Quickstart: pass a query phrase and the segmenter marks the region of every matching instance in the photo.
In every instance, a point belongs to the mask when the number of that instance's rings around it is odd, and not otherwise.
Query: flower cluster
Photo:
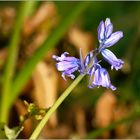
[[[123,37],[123,33],[122,31],[118,31],[113,33],[113,25],[108,17],[105,21],[101,21],[98,27],[98,35],[99,47],[92,51],[88,53],[88,55],[83,59],[82,54],[80,49],[80,59],[73,57],[66,56],[68,55],[68,52],[64,52],[60,57],[55,55],[53,55],[53,59],[54,59],[57,61],[56,66],[57,70],[62,72],[62,76],[66,81],[65,76],[65,75],[73,79],[75,78],[74,74],[72,74],[76,71],[79,71],[81,75],[82,74],[88,74],[90,77],[89,84],[89,88],[100,87],[100,86],[112,89],[112,90],[116,90],[116,87],[111,84],[110,78],[108,73],[106,69],[101,67],[97,58],[97,56],[100,52],[101,53],[105,61],[107,61],[111,66],[111,71],[114,67],[115,70],[121,69],[123,65],[124,62],[120,59],[117,58],[108,48],[112,46],[116,43]]]

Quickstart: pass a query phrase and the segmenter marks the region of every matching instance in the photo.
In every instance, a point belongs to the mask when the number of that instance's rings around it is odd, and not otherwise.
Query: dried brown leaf
[[[51,107],[54,103],[56,99],[57,95],[58,85],[58,77],[56,71],[55,72],[54,67],[42,61],[42,62],[39,63],[33,73],[33,77],[34,87],[34,98],[37,104],[40,108],[47,108]],[[51,126],[54,127],[58,124],[57,123],[56,112],[50,119],[49,121]]]
[[[115,96],[112,92],[113,91],[107,90],[99,99],[97,102],[96,106],[95,110],[96,108],[95,116],[95,120],[97,127],[102,128],[106,127],[112,122],[113,118],[113,116],[116,105],[117,100]],[[110,135],[109,132],[105,132],[102,136],[104,138],[109,138]]]
[[[114,121],[117,121],[121,119],[126,117],[127,116],[129,112],[128,113],[128,108],[127,107],[123,105],[118,105],[120,106],[117,106],[116,110],[114,112]],[[123,124],[120,124],[115,127],[115,133],[117,138],[124,138],[126,136],[127,130],[127,126],[124,122]]]
[[[23,29],[23,35],[28,37],[30,35],[41,25],[41,23],[50,18],[56,14],[56,8],[53,2],[44,2],[39,8],[33,17],[30,17],[25,23]]]
[[[78,134],[80,137],[84,137],[86,133],[86,119],[85,112],[83,108],[78,108],[76,109],[75,118],[76,122],[75,123]]]
[[[16,12],[14,8],[12,7],[3,7],[5,8],[1,8],[0,11],[0,33],[5,37],[7,37],[10,33],[13,27],[14,21],[15,23]]]
[[[68,33],[68,35],[69,41],[77,48],[78,52],[81,47],[83,55],[84,56],[86,56],[89,51],[92,50],[93,50],[94,44],[94,39],[93,35],[89,32],[86,32],[79,29],[75,27],[73,27],[73,29],[72,27]]]
[[[26,52],[25,51],[26,57],[30,57],[43,43],[48,36],[48,34],[44,31],[45,32],[41,32],[37,34],[36,35],[34,38],[34,40],[27,46],[25,50]]]

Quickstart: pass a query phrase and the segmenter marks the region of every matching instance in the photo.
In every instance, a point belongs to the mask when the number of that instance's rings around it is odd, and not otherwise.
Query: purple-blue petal
[[[106,29],[105,34],[106,38],[109,38],[111,35],[113,31],[113,25],[111,24],[107,26]]]
[[[100,68],[97,69],[94,74],[94,78],[92,83],[93,84],[88,87],[92,88],[90,87],[95,87],[98,86],[96,87],[103,86],[101,87],[111,88],[112,90],[116,90],[116,86],[115,88],[111,83],[109,75],[106,69],[100,67]]]
[[[74,57],[66,57],[62,60],[64,61],[71,62],[76,62],[76,63],[80,60]]]
[[[90,76],[92,76],[94,74],[95,70],[95,66],[94,65],[88,70],[87,74]]]
[[[89,65],[91,60],[93,57],[93,52],[92,51],[89,53],[88,54],[85,58],[84,61],[84,66],[85,68],[89,66],[87,65]]]
[[[123,32],[122,31],[118,31],[111,34],[111,35],[104,43],[105,48],[112,46],[120,40],[123,36]]]
[[[65,75],[71,78],[72,79],[76,78],[75,77],[72,73],[74,72],[79,68],[77,67],[72,67],[74,68],[70,68],[66,71],[63,71],[62,74],[63,79],[66,80]]]
[[[105,38],[104,34],[105,32],[105,25],[103,21],[101,21],[98,27],[98,39],[101,44],[102,40],[106,39]]]
[[[105,23],[105,27],[106,27],[111,24],[112,24],[110,18],[106,18]]]
[[[57,69],[60,71],[64,71],[70,69],[68,68],[78,67],[77,63],[64,61],[60,61],[62,62],[58,62],[56,65]]]
[[[66,55],[70,54],[68,52],[64,52],[63,55],[62,53],[60,57],[55,55],[54,55],[51,57],[57,61],[63,61],[66,57]]]
[[[94,74],[95,70],[101,67],[99,63],[98,65],[98,60],[96,56],[94,56],[93,63],[93,64],[90,68],[87,73],[90,77],[91,76]]]
[[[56,63],[56,66],[57,70],[62,72],[62,76],[66,81],[65,76],[65,75],[72,78],[73,79],[75,77],[72,73],[78,70],[80,66],[80,60],[74,57],[69,57],[65,56],[69,53],[65,52],[60,56],[61,57],[54,55],[53,54],[53,59],[54,59],[59,62]]]
[[[105,37],[108,38],[109,38],[113,31],[113,25],[108,17],[107,19],[106,17],[105,26]]]
[[[115,68],[116,70],[121,69],[124,63],[122,60],[117,58],[110,50],[106,49],[105,49],[101,51],[101,53],[106,61],[111,65],[111,69]]]
[[[85,69],[83,57],[82,53],[82,49],[80,47],[80,67],[79,72],[82,74],[84,74]]]

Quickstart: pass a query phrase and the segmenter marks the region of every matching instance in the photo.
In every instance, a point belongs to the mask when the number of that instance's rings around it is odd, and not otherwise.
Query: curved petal
[[[111,34],[111,35],[104,43],[105,48],[112,46],[117,42],[123,37],[123,32],[122,31],[118,31]]]
[[[111,24],[112,24],[110,18],[106,18],[105,23],[105,27],[106,27]]]
[[[111,35],[113,31],[113,25],[111,24],[107,26],[106,29],[105,34],[106,38],[109,38]]]
[[[71,62],[76,62],[74,63],[80,62],[80,60],[74,57],[66,57],[62,60],[64,61]]]
[[[71,62],[65,61],[60,61],[62,62],[58,62],[56,65],[57,69],[60,71],[64,71],[70,69],[74,67],[78,67],[78,64],[76,62],[72,62],[71,60]]]
[[[108,73],[106,69],[102,68],[102,72],[101,73],[102,77],[104,77],[102,81],[103,81],[102,84],[103,87],[110,88],[113,90],[116,90],[116,87],[111,84],[110,78]]]
[[[93,52],[92,51],[88,53],[84,60],[84,64],[85,68],[89,66],[87,65],[89,65],[91,60],[93,56]]]
[[[51,57],[57,61],[63,61],[66,57],[66,55],[70,54],[68,52],[64,52],[63,55],[62,53],[60,57],[55,55],[54,55]]]
[[[100,68],[96,70],[94,75],[94,79],[92,84],[95,86],[100,86],[102,81],[101,73],[100,72]]]
[[[116,87],[111,84],[110,87],[113,91],[117,89]]]
[[[104,50],[102,50],[101,53],[106,61],[111,65],[111,69],[115,68],[116,70],[121,69],[124,63],[122,60],[117,58],[110,50],[106,49]]]
[[[113,25],[110,20],[110,18],[106,18],[105,25],[105,34],[106,38],[109,38],[113,31]]]
[[[95,70],[95,66],[94,65],[88,70],[87,74],[91,76],[94,74]]]
[[[107,71],[103,68],[101,68],[100,71],[102,79],[102,83],[100,84],[104,87],[107,87],[108,88],[110,84],[110,79]]]
[[[65,75],[71,78],[72,79],[76,78],[75,77],[72,73],[76,71],[78,68],[79,67],[75,67],[71,68],[66,71],[62,72],[62,76],[64,80],[66,80]]]
[[[105,32],[105,25],[103,21],[101,21],[98,27],[98,39],[101,44],[102,40],[106,39],[105,38],[104,36]]]

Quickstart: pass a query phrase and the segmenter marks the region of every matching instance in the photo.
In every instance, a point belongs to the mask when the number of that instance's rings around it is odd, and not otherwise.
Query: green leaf
[[[0,123],[0,139],[16,139],[20,133],[23,129],[25,127],[22,127],[18,126],[13,128],[12,129],[7,126],[7,125],[4,124],[6,123]]]
[[[6,125],[4,126],[6,137],[9,139],[16,139],[20,133],[23,129],[25,127],[15,127],[12,129],[11,129],[7,126]]]

